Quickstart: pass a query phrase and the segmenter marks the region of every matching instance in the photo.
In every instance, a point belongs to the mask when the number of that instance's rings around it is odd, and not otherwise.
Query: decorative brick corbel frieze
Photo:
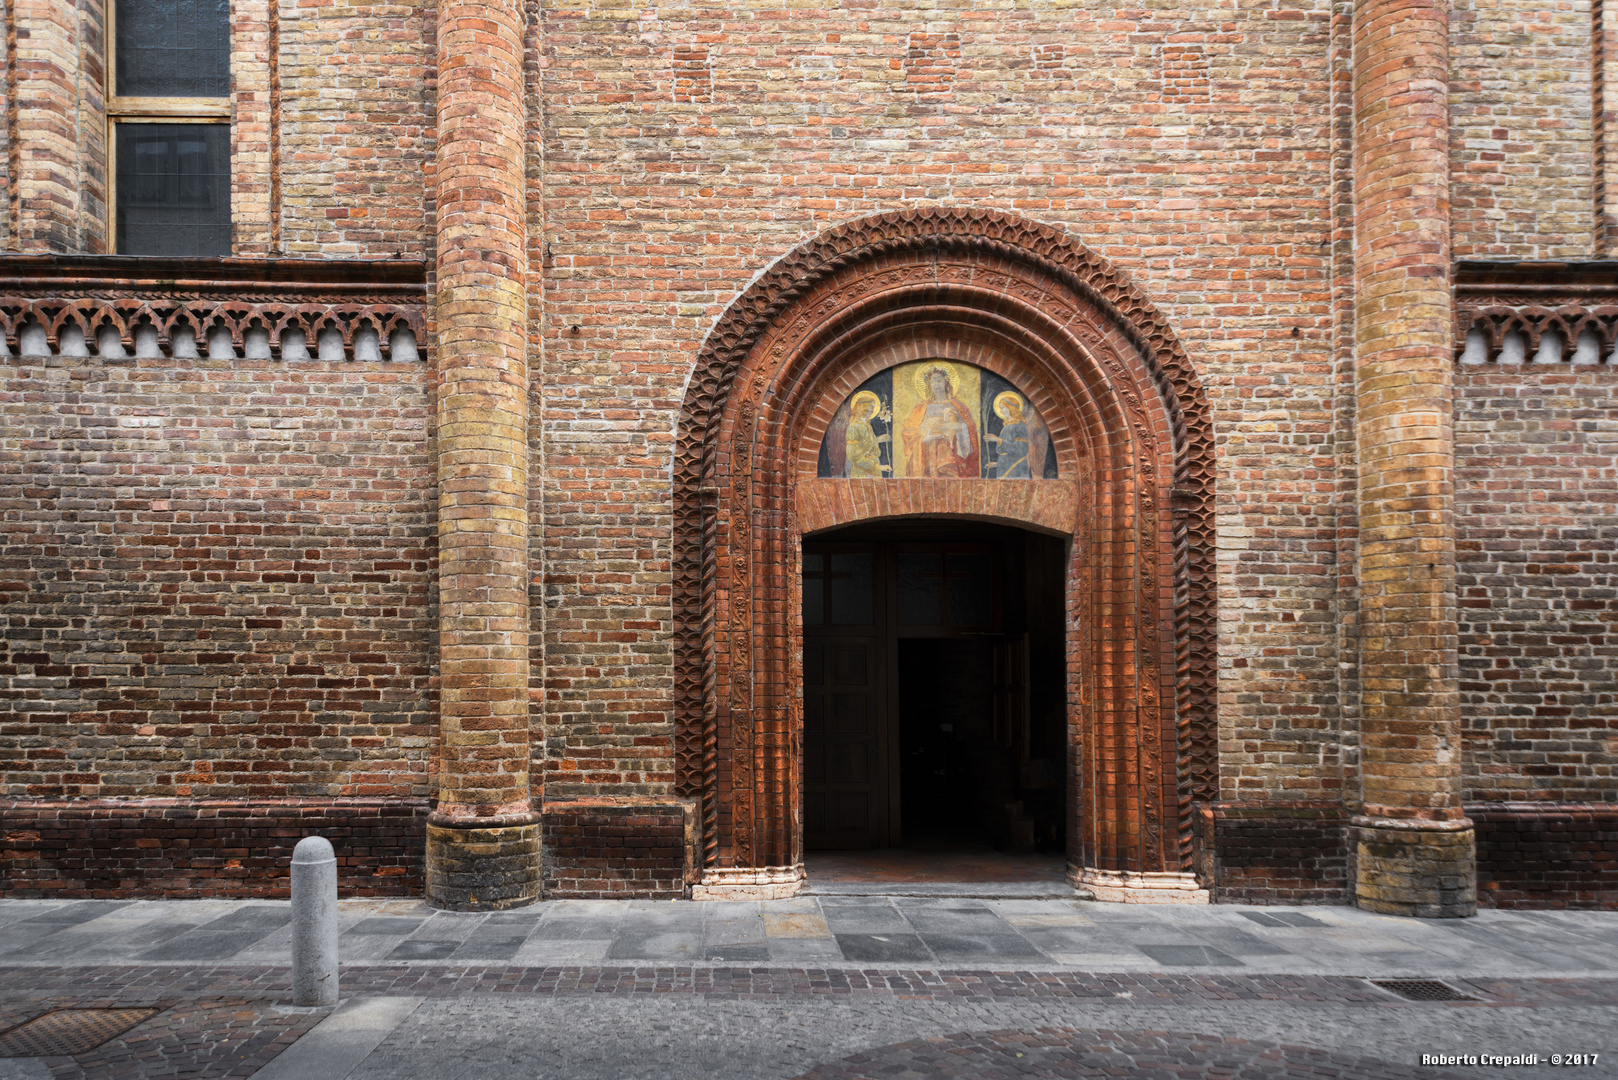
[[[838,226],[781,259],[732,304],[702,347],[682,412],[675,463],[676,790],[700,801],[704,862],[715,882],[754,868],[788,874],[801,858],[796,806],[800,744],[796,666],[794,553],[798,535],[828,513],[841,520],[840,501],[795,467],[827,419],[814,408],[876,360],[871,348],[857,357],[836,342],[891,319],[895,339],[929,332],[979,338],[986,356],[1013,339],[1022,359],[1005,361],[1051,392],[1039,409],[1052,423],[1062,477],[1072,479],[1085,515],[1075,524],[1070,590],[1077,629],[1070,644],[1070,700],[1086,717],[1076,757],[1091,774],[1075,811],[1092,829],[1083,842],[1110,870],[1180,875],[1189,870],[1194,806],[1214,799],[1217,781],[1212,428],[1208,408],[1192,364],[1162,316],[1120,273],[1054,229],[995,211],[938,209],[876,215]],[[919,494],[910,512],[957,512],[952,496]]]
[[[1460,262],[1455,269],[1455,357],[1467,364],[1512,363],[1612,364],[1618,349],[1618,261],[1596,261],[1584,263]]]
[[[220,359],[327,359],[415,361],[427,353],[425,264],[400,260],[353,262],[277,259],[155,259],[109,256],[29,256],[0,256],[0,337],[8,354],[95,355],[111,358],[175,356]]]

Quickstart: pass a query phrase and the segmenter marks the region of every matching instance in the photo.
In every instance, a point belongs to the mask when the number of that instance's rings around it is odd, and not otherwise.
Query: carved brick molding
[[[1455,357],[1463,363],[1512,363],[1516,362],[1612,364],[1618,348],[1618,262],[1603,261],[1576,264],[1469,262],[1457,264],[1455,282]]]
[[[825,430],[826,407],[919,338],[1016,379],[1044,416],[1072,505],[968,507],[928,498],[902,511],[960,512],[1049,529],[1072,520],[1073,556],[1068,570],[1071,790],[1070,863],[1111,871],[1176,873],[1191,869],[1192,805],[1215,797],[1217,771],[1212,433],[1207,403],[1186,355],[1162,317],[1130,283],[1101,259],[1050,227],[986,210],[939,209],[877,215],[834,228],[775,263],[725,313],[703,346],[681,415],[675,470],[676,769],[679,793],[701,799],[704,864],[719,876],[743,868],[793,867],[801,862],[801,775],[799,538],[806,530],[882,511],[803,477],[804,450]]]
[[[352,262],[275,259],[153,259],[128,257],[0,256],[0,330],[8,353],[126,356],[167,356],[416,360],[425,352],[427,336],[425,265],[416,261]]]

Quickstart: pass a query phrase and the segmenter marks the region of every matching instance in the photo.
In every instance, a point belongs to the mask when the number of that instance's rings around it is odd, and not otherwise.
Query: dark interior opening
[[[1067,719],[1064,628],[1067,540],[1005,526],[922,520],[866,524],[819,534],[804,541],[805,843],[810,851],[892,849],[937,853],[983,851],[1061,854],[1066,847]]]

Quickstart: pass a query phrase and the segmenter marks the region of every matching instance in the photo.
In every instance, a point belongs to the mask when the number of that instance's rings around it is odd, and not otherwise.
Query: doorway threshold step
[[[1020,881],[1002,882],[967,881],[959,882],[831,881],[817,883],[811,878],[799,895],[808,896],[867,896],[978,899],[1095,899],[1088,891],[1075,889],[1065,883]]]

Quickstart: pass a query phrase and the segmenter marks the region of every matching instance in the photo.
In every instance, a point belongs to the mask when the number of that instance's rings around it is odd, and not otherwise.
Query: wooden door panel
[[[874,737],[871,721],[871,712],[868,692],[855,693],[840,692],[832,694],[832,721],[829,734],[844,741],[869,740]]]
[[[871,778],[870,762],[871,748],[868,740],[860,741],[841,741],[832,746],[833,765],[829,781],[834,785],[868,785]]]
[[[864,687],[869,684],[870,650],[869,644],[863,643],[858,645],[837,646],[831,649],[833,664],[833,683],[840,686],[855,686]]]
[[[807,788],[807,778],[804,805],[804,826],[807,835],[820,835],[826,831],[825,805],[825,794],[822,786],[818,788]]]
[[[833,832],[837,835],[853,835],[860,832],[869,835],[873,801],[867,792],[843,791],[836,796],[836,812],[833,824]],[[868,838],[864,846],[871,847],[871,842]]]
[[[867,848],[891,843],[890,817],[895,785],[890,750],[888,655],[890,641],[886,575],[888,561],[880,545],[806,545],[804,553],[804,640],[805,846],[812,848]]]
[[[824,784],[826,772],[825,765],[826,747],[823,737],[824,727],[823,723],[811,723],[811,716],[818,718],[822,712],[817,701],[813,705],[806,699],[805,708],[804,772],[805,783],[810,791]]]
[[[805,843],[811,848],[866,848],[886,842],[887,783],[883,766],[884,708],[881,696],[879,638],[816,635],[816,640],[806,641],[804,671],[805,764]]]

